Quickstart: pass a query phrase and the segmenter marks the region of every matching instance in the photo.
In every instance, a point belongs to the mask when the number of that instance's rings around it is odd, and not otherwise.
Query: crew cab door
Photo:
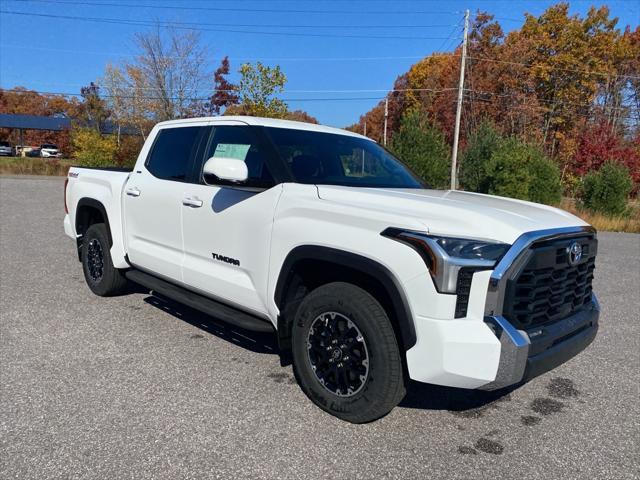
[[[200,162],[196,162],[193,174],[193,183],[187,184],[186,195],[192,203],[182,207],[184,247],[183,276],[186,285],[221,301],[239,306],[259,314],[267,314],[266,297],[270,246],[274,212],[283,187],[274,181],[269,165],[270,151],[256,128],[230,121],[225,124],[215,123],[205,154]],[[220,152],[246,162],[249,174],[248,181],[241,186],[230,184],[208,175],[206,185],[202,170],[205,161],[217,155],[222,156]]]
[[[167,127],[159,130],[144,165],[138,165],[125,186],[124,201],[125,236],[129,261],[135,266],[175,281],[182,282],[183,241],[182,234],[182,224],[183,200],[186,196],[188,175],[191,171],[201,142],[206,139],[210,128],[205,126],[190,126],[186,124]]]

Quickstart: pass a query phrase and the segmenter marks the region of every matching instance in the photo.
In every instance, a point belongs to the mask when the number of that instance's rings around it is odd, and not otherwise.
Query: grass
[[[69,168],[74,162],[69,159],[57,159],[33,157],[0,157],[0,174],[31,175],[43,175],[66,176]]]
[[[619,232],[640,233],[640,202],[637,200],[629,202],[629,213],[627,216],[617,217],[608,216],[600,213],[582,209],[577,205],[575,199],[565,198],[560,205],[561,208],[581,218],[586,222],[592,225],[599,231],[610,231]]]

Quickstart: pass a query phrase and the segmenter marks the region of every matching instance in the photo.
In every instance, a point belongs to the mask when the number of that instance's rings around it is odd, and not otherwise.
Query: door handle
[[[142,192],[138,189],[134,187],[130,188],[129,187],[126,191],[126,194],[129,196],[135,197],[139,197],[141,193]]]
[[[182,204],[193,208],[197,208],[202,207],[203,203],[203,201],[196,198],[186,197],[182,199]]]

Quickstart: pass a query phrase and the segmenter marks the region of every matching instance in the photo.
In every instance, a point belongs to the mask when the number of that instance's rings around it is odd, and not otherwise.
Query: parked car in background
[[[0,141],[0,155],[5,156],[12,156],[13,154],[13,149],[10,143],[5,141]]]
[[[41,155],[41,151],[39,148],[35,147],[26,147],[23,149],[24,155],[22,156],[29,157],[40,157]]]
[[[41,157],[46,158],[55,157],[57,158],[62,156],[62,155],[58,147],[54,144],[42,144],[39,149]]]

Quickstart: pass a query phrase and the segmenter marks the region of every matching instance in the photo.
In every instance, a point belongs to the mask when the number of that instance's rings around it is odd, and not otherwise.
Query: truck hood
[[[554,207],[513,199],[461,191],[441,190],[362,188],[318,185],[318,195],[323,200],[341,204],[346,208],[358,208],[377,212],[380,219],[392,223],[389,227],[420,229],[432,234],[488,239],[512,244],[522,233],[539,230],[589,225],[576,216]]]

